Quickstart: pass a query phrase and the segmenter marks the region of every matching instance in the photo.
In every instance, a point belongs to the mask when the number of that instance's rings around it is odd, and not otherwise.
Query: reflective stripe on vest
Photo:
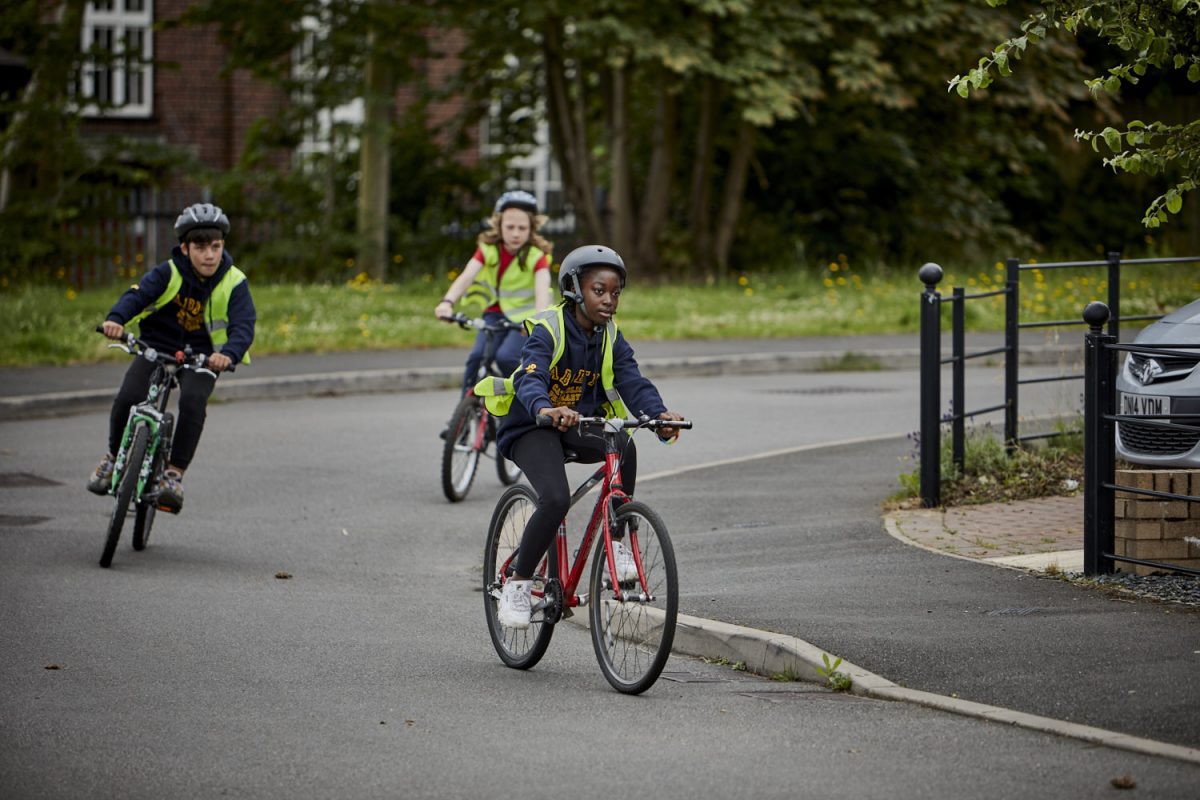
[[[500,258],[499,245],[482,243],[478,246],[484,257],[484,264],[479,275],[464,295],[464,301],[469,304],[478,304],[484,309],[498,303],[503,314],[513,322],[520,322],[529,318],[536,310],[534,275],[537,264],[546,254],[535,246],[531,246],[524,260],[524,264],[532,264],[534,268],[526,269],[514,259],[505,271],[497,286],[496,275],[498,271]]]
[[[215,352],[221,352],[223,345],[228,341],[228,307],[234,289],[246,279],[245,273],[232,264],[229,269],[213,289],[206,304],[205,315],[205,327],[210,337]],[[174,299],[182,287],[182,274],[172,258],[168,263],[172,272],[166,289],[149,307],[130,320],[131,324],[140,321],[151,314],[160,310]],[[248,351],[241,360],[246,364],[251,363]]]
[[[616,320],[610,319],[605,328],[602,356],[601,384],[607,399],[602,408],[606,417],[627,417],[628,413],[619,394],[615,388],[615,374],[613,368],[613,353],[617,331]],[[504,379],[489,376],[477,382],[473,389],[474,393],[483,398],[489,413],[498,416],[507,415],[515,393],[513,380],[521,365],[512,375]],[[553,368],[560,360],[565,350],[565,337],[562,332],[564,323],[563,317],[565,304],[560,303],[525,320],[526,327],[530,333],[539,325],[545,326],[554,342],[554,352],[548,369]]]

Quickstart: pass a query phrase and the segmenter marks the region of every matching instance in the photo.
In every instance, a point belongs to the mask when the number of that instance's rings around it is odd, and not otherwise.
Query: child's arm
[[[239,364],[254,340],[256,323],[256,311],[247,281],[243,281],[232,291],[228,309],[228,321],[227,340],[220,353],[228,358],[231,365]],[[230,365],[221,365],[217,363],[221,370]]]
[[[452,315],[454,306],[466,292],[484,266],[483,262],[477,257],[478,251],[467,263],[462,272],[451,285],[442,299],[435,308],[435,316],[441,319],[449,319]]]
[[[105,321],[111,321],[122,327],[148,307],[165,291],[170,279],[170,267],[168,262],[163,262],[149,271],[119,297],[108,313]],[[115,338],[119,338],[124,334],[119,332]],[[106,325],[106,335],[109,335]]]

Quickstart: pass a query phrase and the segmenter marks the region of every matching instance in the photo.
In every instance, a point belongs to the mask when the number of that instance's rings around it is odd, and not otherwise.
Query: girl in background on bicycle
[[[498,609],[499,622],[510,627],[529,627],[531,615],[531,576],[551,546],[559,524],[569,509],[570,490],[565,467],[565,450],[574,451],[582,464],[605,461],[604,441],[582,436],[576,428],[580,416],[628,417],[630,413],[668,420],[683,420],[681,415],[668,411],[655,385],[640,373],[633,350],[616,327],[615,316],[627,275],[623,259],[610,248],[591,244],[574,250],[562,261],[558,280],[564,301],[525,323],[531,330],[521,354],[521,363],[512,379],[513,403],[502,419],[496,441],[501,452],[521,468],[538,496],[537,505],[525,528],[515,564],[514,578],[505,583]],[[621,481],[626,494],[633,496],[637,467],[636,448],[628,434],[622,433]],[[619,581],[637,578],[636,565],[620,531],[613,534]],[[679,429],[663,428],[657,432],[662,441],[674,441]],[[537,427],[538,415],[550,417],[551,427]]]
[[[101,328],[109,339],[122,340],[126,324],[139,323],[140,338],[159,351],[172,354],[190,344],[193,352],[207,354],[206,368],[217,374],[242,361],[254,339],[256,312],[246,279],[223,246],[231,224],[222,209],[209,203],[198,203],[184,209],[173,226],[180,243],[173,248],[170,258],[154,267],[116,301]],[[200,371],[179,371],[179,412],[164,482],[159,495],[160,506],[177,514],[183,503],[182,478],[193,457],[205,423],[207,402],[215,385],[215,378]],[[114,461],[131,407],[146,397],[155,363],[139,357],[131,362],[111,410],[107,453],[89,480],[88,489],[99,496],[107,493],[111,481]]]
[[[519,323],[549,305],[551,300],[550,259],[553,245],[538,232],[548,218],[538,213],[537,198],[524,190],[507,191],[499,197],[485,229],[478,235],[476,251],[435,308],[435,315],[440,319],[451,319],[454,305],[464,298],[484,304],[484,322],[493,323],[505,318]],[[503,375],[511,374],[519,362],[524,337],[518,329],[499,333],[494,343],[496,364]],[[480,330],[466,363],[463,382],[464,393],[478,379],[480,366],[484,363],[486,335]]]

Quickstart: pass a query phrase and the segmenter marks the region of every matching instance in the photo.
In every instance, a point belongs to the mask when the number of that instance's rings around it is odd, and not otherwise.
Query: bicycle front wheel
[[[480,453],[476,443],[482,419],[480,401],[472,395],[466,395],[458,405],[452,416],[446,433],[443,453],[441,474],[443,491],[447,499],[452,502],[460,502],[466,497],[476,474]]]
[[[536,508],[536,495],[530,487],[518,484],[508,489],[502,496],[495,509],[489,528],[484,556],[483,589],[486,621],[492,642],[500,658],[507,666],[518,669],[529,669],[539,661],[546,651],[553,633],[553,624],[547,621],[547,611],[535,609],[529,629],[520,629],[503,626],[498,619],[498,607],[503,584],[512,574],[512,564],[529,518]],[[543,569],[538,569],[541,574],[534,579],[534,602],[543,601],[546,577]]]
[[[109,524],[104,547],[99,564],[106,568],[110,566],[118,543],[128,509],[136,489],[140,469],[144,459],[149,437],[149,429],[144,423],[137,427],[128,450],[119,482],[114,505]]]
[[[670,654],[677,620],[678,590],[675,556],[665,525],[658,513],[636,500],[621,505],[615,516],[615,524],[626,531],[624,545],[636,550],[645,580],[627,581],[619,585],[622,598],[618,601],[602,537],[594,554],[590,584],[590,632],[598,662],[605,677],[614,688],[623,693],[637,694],[645,691],[657,680]]]

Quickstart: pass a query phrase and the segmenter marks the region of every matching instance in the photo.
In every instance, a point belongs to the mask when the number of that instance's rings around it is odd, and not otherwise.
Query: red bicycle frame
[[[592,546],[598,533],[603,532],[609,576],[616,576],[616,563],[608,516],[603,511],[614,502],[619,505],[632,499],[624,491],[620,481],[620,456],[612,439],[607,437],[605,463],[574,491],[570,500],[569,509],[573,507],[600,482],[601,489],[573,563],[569,561],[565,519],[560,522],[556,536],[554,549],[540,564],[536,574],[545,579],[549,558],[556,558],[558,578],[562,583],[564,609],[586,605],[586,597],[576,594]],[[635,562],[643,599],[653,600],[649,594],[636,531],[631,528],[626,534],[629,538],[628,548]],[[624,602],[625,596],[615,579],[612,583],[616,600]],[[516,555],[515,551],[503,564],[502,573],[507,574]],[[544,596],[544,592],[534,590],[534,598]]]

